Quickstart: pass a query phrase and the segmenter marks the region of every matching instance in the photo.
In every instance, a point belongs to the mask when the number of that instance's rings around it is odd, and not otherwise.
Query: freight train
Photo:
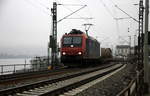
[[[72,31],[71,32],[67,34],[67,33],[62,36],[61,42],[61,46],[60,50],[61,54],[61,62],[66,66],[72,67],[75,66],[82,66],[86,67],[84,66],[89,66],[89,64],[93,64],[93,65],[99,61],[100,55],[100,44],[97,40],[81,31],[80,30],[72,29]]]

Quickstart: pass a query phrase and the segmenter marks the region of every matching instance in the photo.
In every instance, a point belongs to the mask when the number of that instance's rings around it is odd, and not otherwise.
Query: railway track
[[[0,96],[31,96],[49,96],[53,95],[54,96],[58,95],[75,88],[92,81],[105,75],[114,71],[119,68],[123,66],[122,64],[118,64],[113,66],[111,65],[107,66],[98,68],[96,68],[88,70],[82,70],[82,72],[80,72],[67,76],[66,76],[51,80],[47,80],[32,84],[30,84],[18,87],[11,88],[3,90],[0,91]]]
[[[4,77],[1,81],[0,79],[0,90],[12,87],[22,86],[22,85],[38,82],[43,80],[50,79],[48,78],[52,79],[54,78],[62,75],[63,76],[65,74],[71,73],[79,70],[79,68],[67,69],[69,68],[62,68],[64,69],[53,70],[36,72],[34,74],[26,73],[25,75],[23,74],[24,75],[19,74],[19,76],[12,76],[4,79]]]
[[[33,72],[18,73],[13,74],[1,75],[0,76],[0,84],[3,83],[7,82],[6,83],[13,81],[22,80],[31,78],[35,77],[33,78],[45,76],[45,74],[50,74],[60,72],[66,70],[68,70],[67,67],[63,67],[58,69],[52,70],[44,70]]]

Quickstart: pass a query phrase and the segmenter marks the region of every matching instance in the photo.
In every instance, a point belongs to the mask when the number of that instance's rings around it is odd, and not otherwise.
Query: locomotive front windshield
[[[71,36],[67,37],[64,37],[63,40],[63,46],[69,47],[69,46],[73,45],[75,47],[80,47],[82,43],[82,38],[79,36]]]

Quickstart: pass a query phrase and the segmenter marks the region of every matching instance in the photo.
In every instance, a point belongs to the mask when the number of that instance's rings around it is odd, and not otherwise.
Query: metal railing
[[[137,79],[135,78],[136,79],[132,80],[128,86],[118,94],[116,95],[119,96],[136,96],[137,92],[137,86],[138,88],[137,83]]]
[[[18,73],[31,72],[35,71],[46,70],[47,69],[47,65],[46,65],[42,63],[37,63],[39,64],[13,64],[9,65],[11,64],[7,65],[0,65],[0,75],[13,74]]]
[[[116,95],[119,96],[142,96],[138,94],[141,94],[142,89],[141,91],[140,89],[142,85],[140,85],[140,78],[141,80],[140,76],[142,75],[143,71],[142,69],[138,74],[137,72],[137,76],[129,83],[129,85],[118,94]]]

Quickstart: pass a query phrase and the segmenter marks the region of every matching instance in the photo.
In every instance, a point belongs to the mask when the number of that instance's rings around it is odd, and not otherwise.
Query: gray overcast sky
[[[75,14],[70,17],[92,17],[95,19],[89,20],[72,20],[68,19],[64,20],[59,23],[58,24],[58,40],[59,42],[61,37],[64,33],[68,33],[71,29],[79,29],[83,31],[84,31],[84,27],[80,25],[86,23],[91,23],[95,25],[89,30],[89,35],[95,37],[101,42],[104,47],[118,44],[120,39],[118,39],[118,35],[122,37],[122,35],[125,40],[128,40],[128,36],[131,35],[133,36],[136,32],[137,27],[138,23],[132,20],[133,19],[128,19],[120,20],[117,22],[114,20],[112,16],[120,18],[123,17],[127,17],[126,15],[116,8],[115,8],[113,3],[117,4],[119,7],[128,13],[135,18],[138,19],[138,6],[136,6],[132,5],[139,2],[139,0],[0,0],[0,53],[5,52],[9,52],[14,54],[16,52],[22,54],[30,54],[45,55],[47,50],[48,37],[49,37],[51,30],[51,15],[50,17],[51,11],[48,9],[52,8],[53,1],[64,4],[80,4],[84,5],[85,4],[89,6],[87,7]],[[77,10],[81,6],[58,6],[58,20],[67,15],[73,11]],[[127,33],[129,27],[130,29],[130,34],[128,31]],[[120,41],[121,44],[124,41]]]

